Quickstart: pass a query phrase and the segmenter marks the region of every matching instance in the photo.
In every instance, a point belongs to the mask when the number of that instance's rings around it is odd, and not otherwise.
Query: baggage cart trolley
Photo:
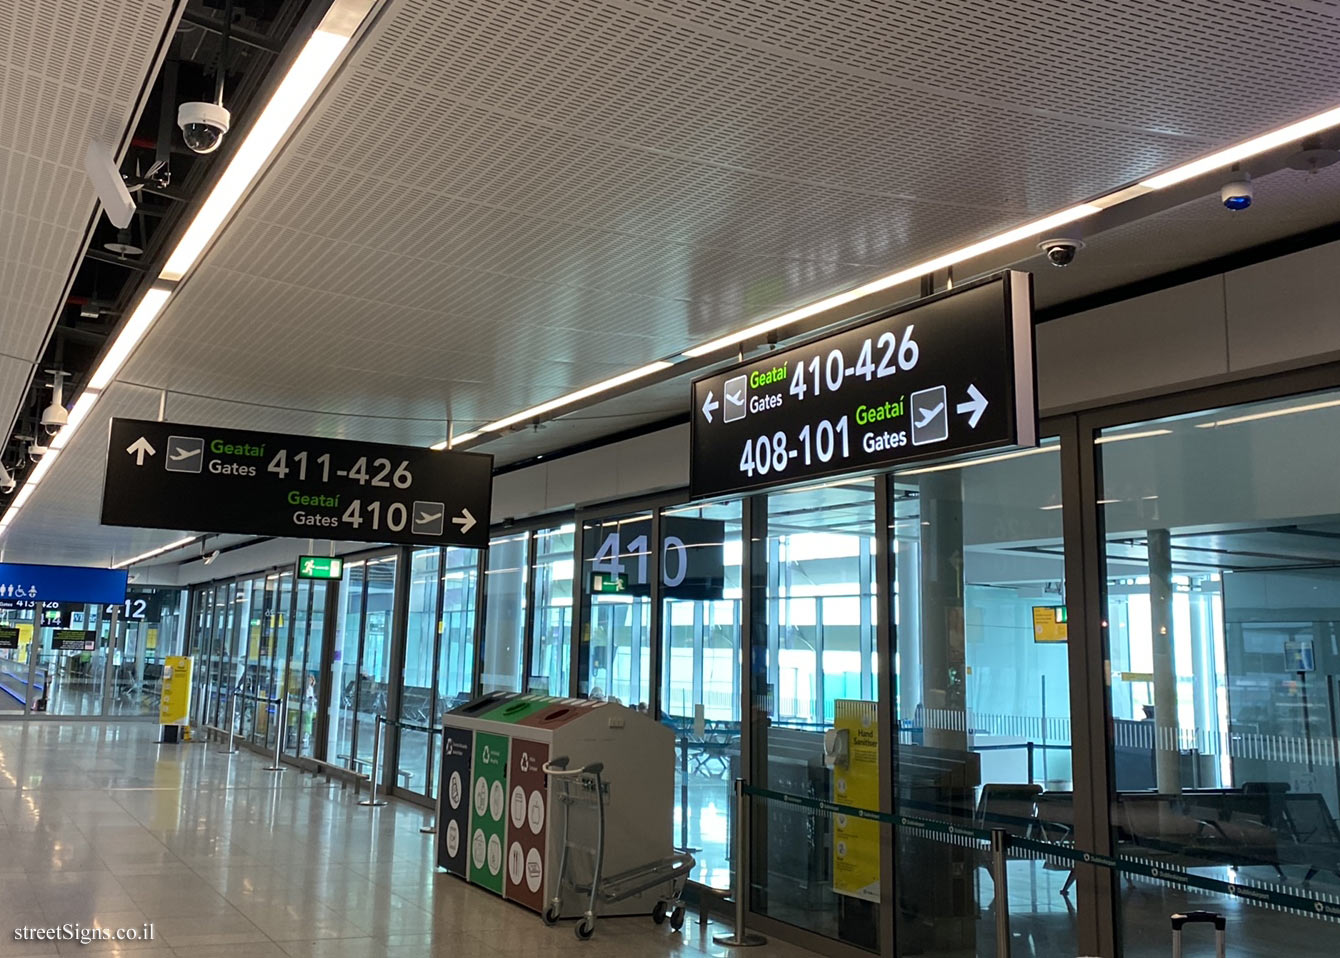
[[[661,925],[669,915],[670,926],[677,931],[685,921],[685,906],[681,896],[696,860],[687,852],[680,852],[608,876],[603,873],[605,845],[605,808],[609,785],[602,780],[603,763],[593,763],[570,769],[568,757],[558,757],[544,764],[543,770],[555,788],[555,794],[563,809],[560,860],[552,897],[541,915],[546,925],[555,925],[561,916],[564,888],[588,897],[587,908],[573,931],[579,940],[589,939],[594,933],[598,904],[618,902],[663,885],[665,890],[652,911],[652,920]],[[578,807],[595,818],[595,844],[593,848],[574,845],[571,821],[574,807]],[[592,877],[588,886],[572,874],[574,851],[588,851],[593,855]]]
[[[1194,911],[1183,913],[1176,913],[1171,916],[1173,943],[1172,958],[1182,958],[1183,953],[1182,938],[1184,926],[1188,924],[1213,924],[1215,928],[1217,954],[1218,958],[1226,958],[1226,921],[1223,915],[1206,911]]]

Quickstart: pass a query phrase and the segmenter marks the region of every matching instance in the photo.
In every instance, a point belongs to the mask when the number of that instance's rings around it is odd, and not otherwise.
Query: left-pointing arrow
[[[476,524],[476,520],[468,508],[463,508],[461,516],[452,518],[452,523],[459,526],[461,533],[467,533]]]
[[[127,447],[126,452],[136,457],[136,466],[142,466],[146,455],[151,457],[155,455],[156,451],[146,438],[141,436],[133,443]]]
[[[713,422],[712,412],[719,408],[720,404],[715,399],[714,394],[710,389],[702,407],[702,411],[708,423]]]

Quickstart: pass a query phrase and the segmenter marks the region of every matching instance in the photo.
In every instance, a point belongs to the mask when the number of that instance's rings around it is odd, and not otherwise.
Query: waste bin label
[[[439,834],[446,838],[438,847],[438,865],[450,872],[464,877],[468,875],[467,855],[473,851],[470,847],[474,837],[470,827],[470,815],[472,807],[472,790],[473,731],[464,729],[444,727],[441,768],[446,790],[440,811]],[[481,845],[479,862],[482,866],[485,848]],[[485,788],[485,802],[488,796]]]
[[[511,789],[509,824],[507,836],[509,871],[504,897],[538,911],[543,907],[544,849],[546,838],[546,804],[545,799],[546,777],[542,769],[549,757],[548,745],[513,738],[508,782]]]
[[[510,741],[507,737],[481,732],[475,735],[474,745],[473,780],[474,803],[471,820],[471,830],[484,844],[483,854],[473,853],[469,880],[499,894],[503,894],[503,844],[506,827],[504,804]]]

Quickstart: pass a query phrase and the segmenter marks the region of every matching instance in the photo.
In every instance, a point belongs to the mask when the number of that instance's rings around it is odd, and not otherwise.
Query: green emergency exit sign
[[[342,579],[343,571],[343,559],[335,557],[300,556],[297,562],[296,570],[297,578],[304,579],[338,580]]]
[[[625,593],[628,589],[628,579],[626,574],[611,575],[602,573],[593,574],[592,593]]]

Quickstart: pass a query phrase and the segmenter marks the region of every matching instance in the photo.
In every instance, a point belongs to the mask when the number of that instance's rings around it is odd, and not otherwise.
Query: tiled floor
[[[0,722],[0,957],[81,954],[255,958],[408,958],[437,955],[459,958],[523,958],[541,955],[648,958],[731,954],[710,941],[722,926],[699,927],[694,915],[678,935],[645,919],[606,919],[589,942],[576,942],[569,926],[546,929],[536,916],[432,868],[432,838],[419,833],[427,813],[399,802],[375,811],[358,805],[353,793],[291,769],[279,775],[264,771],[265,759],[247,752],[223,756],[213,744],[159,746],[156,725],[47,722]],[[15,940],[13,929],[69,923],[126,929],[153,923],[153,942],[44,942]],[[775,942],[749,954],[780,958],[801,958],[809,952]]]

